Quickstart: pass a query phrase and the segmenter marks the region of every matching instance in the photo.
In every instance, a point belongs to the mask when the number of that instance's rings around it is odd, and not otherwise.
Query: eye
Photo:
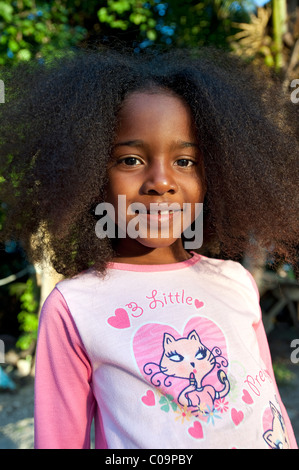
[[[205,358],[207,353],[207,350],[205,349],[199,349],[195,357],[196,359],[201,360]]]
[[[166,355],[169,359],[175,362],[182,362],[184,359],[184,357],[176,352],[175,350],[174,352],[170,352],[167,354]]]
[[[131,166],[140,165],[142,163],[137,157],[133,156],[126,156],[128,157],[121,158],[119,161],[120,164],[123,164],[127,166]]]
[[[175,162],[177,166],[184,167],[191,167],[191,166],[195,165],[196,162],[190,159],[186,158],[180,158]]]

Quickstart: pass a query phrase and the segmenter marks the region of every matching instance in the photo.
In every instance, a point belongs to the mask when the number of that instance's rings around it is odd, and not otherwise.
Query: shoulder
[[[43,348],[42,344],[46,347],[60,351],[65,350],[70,347],[80,353],[85,350],[82,340],[67,301],[56,286],[49,295],[43,304],[39,320],[38,337],[39,351]]]
[[[210,258],[202,256],[200,266],[201,270],[207,275],[212,277],[214,281],[226,284],[239,290],[242,290],[252,296],[259,302],[259,292],[255,280],[249,271],[240,263],[235,261]]]
[[[236,261],[230,260],[226,260],[215,258],[213,258],[201,255],[200,259],[200,263],[202,267],[206,270],[210,270],[212,272],[225,275],[234,277],[239,274],[244,274],[246,270],[241,263]]]
[[[47,330],[50,331],[60,330],[62,326],[68,327],[72,324],[72,320],[71,316],[67,302],[61,292],[55,287],[48,296],[45,301],[42,307],[39,322],[39,330],[46,327]]]
[[[88,296],[90,290],[92,290],[94,286],[94,278],[98,276],[85,272],[69,279],[64,279],[57,283],[54,288],[47,297],[43,304],[40,316],[40,324],[46,324],[50,327],[51,326],[55,327],[55,325],[68,324],[73,321],[71,310],[72,303],[76,303],[77,299]],[[82,295],[84,291],[87,295]]]
[[[73,297],[80,296],[80,298],[84,292],[88,295],[89,292],[94,290],[99,284],[102,279],[94,270],[90,269],[81,273],[77,275],[72,278],[65,279],[61,281],[56,284],[56,288],[64,298],[69,297]]]

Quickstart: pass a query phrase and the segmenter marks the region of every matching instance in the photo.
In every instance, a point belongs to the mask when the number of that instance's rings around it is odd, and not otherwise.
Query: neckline
[[[109,262],[107,266],[108,269],[122,270],[124,271],[147,272],[151,272],[172,271],[177,270],[189,267],[193,265],[199,261],[202,256],[194,252],[191,251],[192,257],[186,260],[175,263],[165,264],[145,265],[141,265],[125,263]]]

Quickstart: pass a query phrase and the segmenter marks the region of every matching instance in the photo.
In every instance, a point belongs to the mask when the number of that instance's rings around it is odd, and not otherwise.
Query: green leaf
[[[169,404],[165,404],[167,405],[163,405],[161,408],[161,410],[165,412],[169,412],[170,409]]]
[[[108,1],[108,4],[112,11],[114,11],[118,13],[119,14],[121,14],[127,11],[130,11],[131,7],[131,2],[126,0],[110,1],[112,0]]]
[[[0,1],[0,16],[7,22],[11,22],[13,17],[13,7],[6,2]]]
[[[134,24],[139,25],[142,23],[146,22],[147,18],[146,16],[139,13],[132,13],[129,18],[130,18],[130,22],[131,20]]]
[[[0,44],[6,44],[8,40],[8,37],[7,36],[3,34],[4,35],[0,36]]]
[[[9,49],[13,52],[17,52],[19,49],[19,44],[15,41],[17,40],[11,39],[9,39],[8,44]]]
[[[26,61],[30,60],[31,56],[32,56],[30,51],[27,49],[21,49],[17,54],[18,59],[23,60],[21,61]]]
[[[157,34],[155,30],[150,30],[146,32],[147,38],[152,41],[155,41],[157,37]]]
[[[170,405],[174,412],[177,408],[177,404],[174,402],[174,398],[172,395],[168,394],[165,394],[167,395],[161,397],[159,401],[160,404],[162,405],[161,410],[168,412],[170,411]]]
[[[109,14],[108,16],[107,8],[103,7],[102,8],[101,7],[99,11],[98,9],[97,15],[101,23],[102,22],[108,22]],[[111,15],[110,18],[111,20]]]
[[[173,401],[174,399],[174,397],[172,395],[168,394],[166,394],[166,396],[169,401]]]
[[[172,406],[173,411],[176,411],[178,407],[177,402],[176,404],[173,400],[171,403],[171,408]]]
[[[16,35],[18,30],[17,29],[15,26],[12,25],[7,27],[6,28],[5,30],[6,34],[11,35]]]
[[[167,400],[165,396],[162,396],[159,401],[160,404],[167,404],[168,401]]]

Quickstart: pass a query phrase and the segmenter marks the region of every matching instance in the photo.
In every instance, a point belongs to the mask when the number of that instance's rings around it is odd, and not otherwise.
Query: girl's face
[[[120,261],[143,264],[163,264],[185,259],[189,257],[182,244],[181,233],[186,227],[178,231],[178,225],[183,228],[183,204],[188,202],[191,209],[191,221],[195,219],[195,203],[202,203],[205,195],[202,157],[199,150],[190,110],[181,98],[161,91],[155,93],[145,92],[133,92],[126,98],[119,114],[119,126],[115,141],[111,160],[108,166],[108,175],[109,181],[106,201],[113,204],[117,221],[125,222],[128,229],[125,238],[118,238],[117,251]],[[129,206],[138,202],[142,212],[137,216],[128,210]],[[126,213],[118,207],[120,194],[125,202]],[[173,210],[167,209],[174,203]]]

